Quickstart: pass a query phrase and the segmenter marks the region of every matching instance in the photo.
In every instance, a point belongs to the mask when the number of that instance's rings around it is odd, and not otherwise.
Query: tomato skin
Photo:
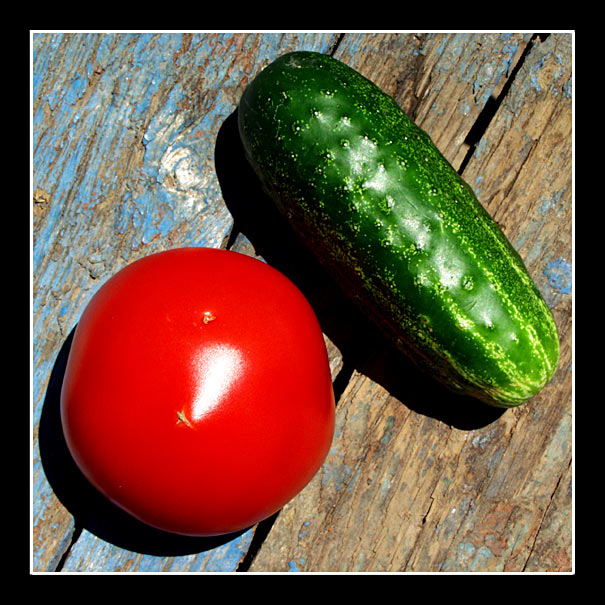
[[[193,536],[210,536],[242,530],[278,511],[310,481],[326,458],[334,432],[334,397],[326,349],[319,323],[307,300],[289,279],[262,261],[234,252],[207,248],[181,248],[153,254],[132,263],[107,280],[87,305],[75,330],[61,392],[61,418],[67,445],[81,471],[105,496],[143,522],[166,531]]]

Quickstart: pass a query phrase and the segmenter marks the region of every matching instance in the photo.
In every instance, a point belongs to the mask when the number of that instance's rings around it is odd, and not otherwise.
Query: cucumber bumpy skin
[[[431,141],[430,136],[414,124],[391,98],[354,69],[327,55],[303,50],[280,56],[260,72],[244,91],[238,110],[239,130],[246,156],[272,200],[308,248],[312,250],[344,291],[357,301],[386,335],[401,349],[451,389],[498,407],[517,406],[535,395],[551,380],[559,359],[559,340],[553,316],[527,271],[524,262],[466,184]]]

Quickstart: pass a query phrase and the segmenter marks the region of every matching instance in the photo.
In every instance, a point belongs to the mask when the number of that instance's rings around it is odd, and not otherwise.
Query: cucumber
[[[330,56],[315,52],[299,51],[282,55],[262,70],[246,87],[238,108],[238,126],[245,154],[269,196],[305,244],[317,257],[344,291],[354,299],[393,343],[452,390],[500,407],[517,406],[535,395],[551,380],[559,359],[559,340],[553,316],[518,254],[471,190],[434,145],[428,134],[415,125],[389,96],[355,70]]]

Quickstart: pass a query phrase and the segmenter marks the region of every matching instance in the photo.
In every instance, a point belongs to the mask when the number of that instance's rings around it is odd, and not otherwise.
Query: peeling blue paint
[[[298,566],[294,560],[290,560],[288,566],[288,572],[301,572],[301,570]],[[303,556],[300,560],[300,564],[304,566],[305,560]]]
[[[563,191],[558,191],[560,192],[555,192],[552,196],[548,196],[542,197],[539,201],[539,205],[537,209],[540,214],[545,214],[551,211],[556,211],[561,208],[562,204]]]
[[[477,158],[481,156],[481,155],[485,150],[487,144],[487,140],[484,136],[479,142],[476,146],[473,155],[473,157]]]
[[[562,93],[565,98],[571,98],[572,92],[572,77],[570,72],[565,82],[561,83],[560,81],[570,69],[569,59],[559,52],[547,51],[547,54],[539,59],[533,66],[531,80],[531,85],[537,92],[544,91],[543,84],[548,81],[547,91],[555,97]],[[540,72],[546,64],[549,71],[541,83]]]
[[[544,269],[544,273],[548,279],[548,282],[551,287],[563,294],[569,294],[572,289],[572,266],[564,258],[560,257],[555,260],[548,263]]]
[[[470,542],[461,542],[458,546],[459,563],[469,571],[480,571],[489,568],[489,560],[493,558],[493,553],[489,548],[483,545],[478,547]]]
[[[570,77],[568,81],[564,84],[562,88],[563,96],[566,98],[571,99],[573,95],[573,91],[572,78]]]
[[[533,67],[534,72],[531,77],[531,84],[533,88],[537,91],[541,91],[542,89],[539,82],[539,73],[543,66],[545,61],[545,57],[535,63]]]
[[[391,440],[392,432],[395,425],[395,418],[391,415],[386,419],[384,432],[380,440],[381,443],[386,444]]]
[[[440,43],[436,51],[437,55],[438,55],[442,54],[443,50],[444,50],[447,39],[445,36]]]
[[[486,445],[489,441],[489,436],[488,434],[478,433],[471,441],[471,443],[473,447],[477,447],[483,450],[485,449]]]
[[[302,529],[299,533],[298,535],[299,539],[305,538],[304,537],[308,534],[307,529]],[[309,526],[309,521],[305,521],[303,524],[303,527],[306,528]]]

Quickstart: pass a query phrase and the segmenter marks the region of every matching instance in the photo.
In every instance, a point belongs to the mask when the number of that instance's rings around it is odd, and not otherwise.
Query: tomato
[[[81,471],[107,498],[146,524],[170,532],[193,536],[210,536],[242,530],[278,511],[310,481],[325,460],[333,438],[335,403],[326,349],[320,325],[307,299],[287,277],[262,261],[231,251],[206,248],[181,248],[153,254],[131,263],[108,280],[90,300],[75,330],[61,392],[61,420],[68,448]]]

